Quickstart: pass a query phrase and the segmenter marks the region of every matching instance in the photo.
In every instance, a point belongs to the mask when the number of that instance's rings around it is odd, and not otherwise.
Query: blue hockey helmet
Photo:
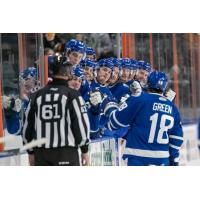
[[[25,69],[20,73],[19,77],[21,81],[22,80],[23,80],[31,78],[33,79],[37,79],[38,75],[38,71],[37,68],[33,67],[29,67]]]
[[[125,58],[121,59],[121,66],[122,68],[126,68],[131,69],[131,62],[129,58]]]
[[[73,51],[78,52],[84,54],[86,53],[86,47],[84,43],[80,41],[73,39],[72,39],[66,43],[65,46],[65,51],[68,52],[75,52]]]
[[[150,73],[148,77],[147,82],[148,88],[157,89],[163,91],[161,92],[165,92],[165,91],[167,87],[168,82],[168,78],[166,74],[166,73],[159,71],[154,71]]]
[[[98,64],[98,68],[101,67],[105,67],[109,68],[113,70],[114,65],[112,61],[112,59],[108,58],[107,59],[103,59],[99,60],[97,66]]]
[[[131,66],[132,70],[137,70],[139,68],[138,65],[138,61],[135,59],[130,59],[131,63]]]
[[[78,77],[82,79],[84,79],[84,72],[80,65],[79,65],[75,67],[74,67],[72,71],[72,75]]]
[[[94,57],[95,59],[96,57],[96,53],[94,49],[90,47],[87,47],[86,50],[86,55],[93,55]]]
[[[111,58],[114,65],[114,67],[119,67],[120,68],[121,67],[121,63],[120,59],[116,58]]]
[[[144,70],[148,72],[151,72],[151,67],[150,63],[143,61],[139,60],[141,61],[138,61],[138,68]]]
[[[83,60],[81,60],[80,64],[82,68],[87,67],[85,66],[90,67],[94,69],[96,67],[96,63],[94,61],[87,58]]]

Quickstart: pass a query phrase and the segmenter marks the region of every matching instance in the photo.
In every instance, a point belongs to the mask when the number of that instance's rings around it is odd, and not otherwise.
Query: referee
[[[35,139],[47,138],[47,143],[36,148],[29,152],[29,160],[31,165],[42,166],[57,166],[61,165],[68,166],[89,165],[89,159],[88,153],[89,133],[90,130],[88,117],[84,101],[78,92],[68,87],[68,80],[71,74],[72,66],[69,62],[66,61],[66,57],[60,55],[55,57],[53,62],[50,67],[53,73],[53,81],[33,94],[25,114],[25,119],[23,129],[23,139],[25,144]],[[78,150],[80,146],[81,152],[81,159],[79,158],[79,154]]]

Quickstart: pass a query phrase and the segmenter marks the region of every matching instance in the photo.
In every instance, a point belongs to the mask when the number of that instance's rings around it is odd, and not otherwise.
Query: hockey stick
[[[0,158],[3,157],[8,157],[22,154],[26,153],[26,150],[31,149],[35,147],[40,145],[45,144],[47,143],[47,139],[45,138],[41,138],[41,139],[30,141],[32,142],[28,143],[25,145],[19,148],[15,149],[7,150],[0,153]],[[0,138],[0,144],[3,140],[3,142],[7,141],[11,141],[14,139],[12,138],[11,140],[11,137],[7,136],[5,137]]]

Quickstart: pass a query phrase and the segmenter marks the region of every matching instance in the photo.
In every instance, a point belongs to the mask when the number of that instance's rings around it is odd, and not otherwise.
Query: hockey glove
[[[97,106],[102,103],[102,96],[100,92],[98,91],[94,91],[96,92],[90,93],[90,96],[89,100],[90,98],[90,102],[93,106]]]
[[[13,110],[17,112],[20,112],[22,105],[21,99],[17,98],[16,100],[15,98],[15,102],[14,105]]]
[[[8,96],[3,96],[3,108],[5,109],[9,109],[11,105],[11,98]]]
[[[169,90],[168,89],[164,95],[167,99],[171,101],[171,102],[174,101],[174,100],[176,96],[176,92],[170,89]]]
[[[120,104],[121,104],[127,100],[130,96],[131,95],[127,94],[126,95],[121,97]]]

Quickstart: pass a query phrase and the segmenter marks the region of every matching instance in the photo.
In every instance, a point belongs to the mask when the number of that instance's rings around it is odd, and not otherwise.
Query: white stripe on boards
[[[90,125],[89,118],[87,113],[83,113],[83,117],[85,121],[87,128],[87,134],[85,138],[83,139],[87,139],[89,137],[90,131]],[[85,103],[82,97],[80,95],[79,97],[80,105],[83,106],[87,107],[86,106]]]
[[[168,158],[169,156],[169,152],[167,151],[156,151],[148,150],[138,149],[126,148],[124,154],[132,155],[137,156],[143,157],[154,158]]]
[[[27,118],[31,107],[31,103],[29,103],[27,109],[25,113],[25,121],[22,134],[23,134],[23,140],[26,144],[28,142],[25,137],[25,130],[27,129],[28,123],[28,119]]]
[[[66,102],[67,98],[64,96],[63,95],[61,100],[62,110],[62,117],[60,121],[60,128],[61,142],[61,146],[65,146],[66,145],[65,142],[65,124],[66,110]]]
[[[117,120],[116,115],[115,117],[116,109],[113,113],[113,119],[115,122],[117,124],[121,127],[128,127],[130,125],[125,125],[121,123]]]
[[[181,147],[171,144],[169,144],[169,146],[175,149],[179,150]]]
[[[174,135],[169,135],[169,138],[181,140],[183,140],[183,137],[178,136]]]
[[[51,102],[51,94],[46,94],[45,97],[45,101],[47,102]]]
[[[54,134],[53,147],[58,147],[58,122],[54,122]]]
[[[51,126],[50,122],[46,122],[45,125],[45,136],[47,140],[47,142],[45,144],[45,148],[50,148],[50,147],[51,133],[50,135],[51,131]]]
[[[86,137],[86,133],[82,123],[82,121],[80,109],[79,107],[76,99],[75,98],[72,102],[73,105],[77,116],[79,127],[81,134],[82,138],[82,142],[78,145],[80,146],[84,145]]]
[[[42,99],[41,95],[37,100],[38,112],[38,116],[36,117],[37,121],[35,125],[36,127],[36,129],[37,139],[41,139],[42,137],[42,133],[41,135],[42,130],[42,126],[40,118],[40,111]],[[39,145],[40,148],[42,145]]]
[[[68,129],[68,145],[71,146],[75,146],[75,139],[71,129],[71,120],[69,110],[67,110],[67,115]]]
[[[54,101],[57,101],[59,97],[59,94],[55,93],[57,94],[54,94]]]

